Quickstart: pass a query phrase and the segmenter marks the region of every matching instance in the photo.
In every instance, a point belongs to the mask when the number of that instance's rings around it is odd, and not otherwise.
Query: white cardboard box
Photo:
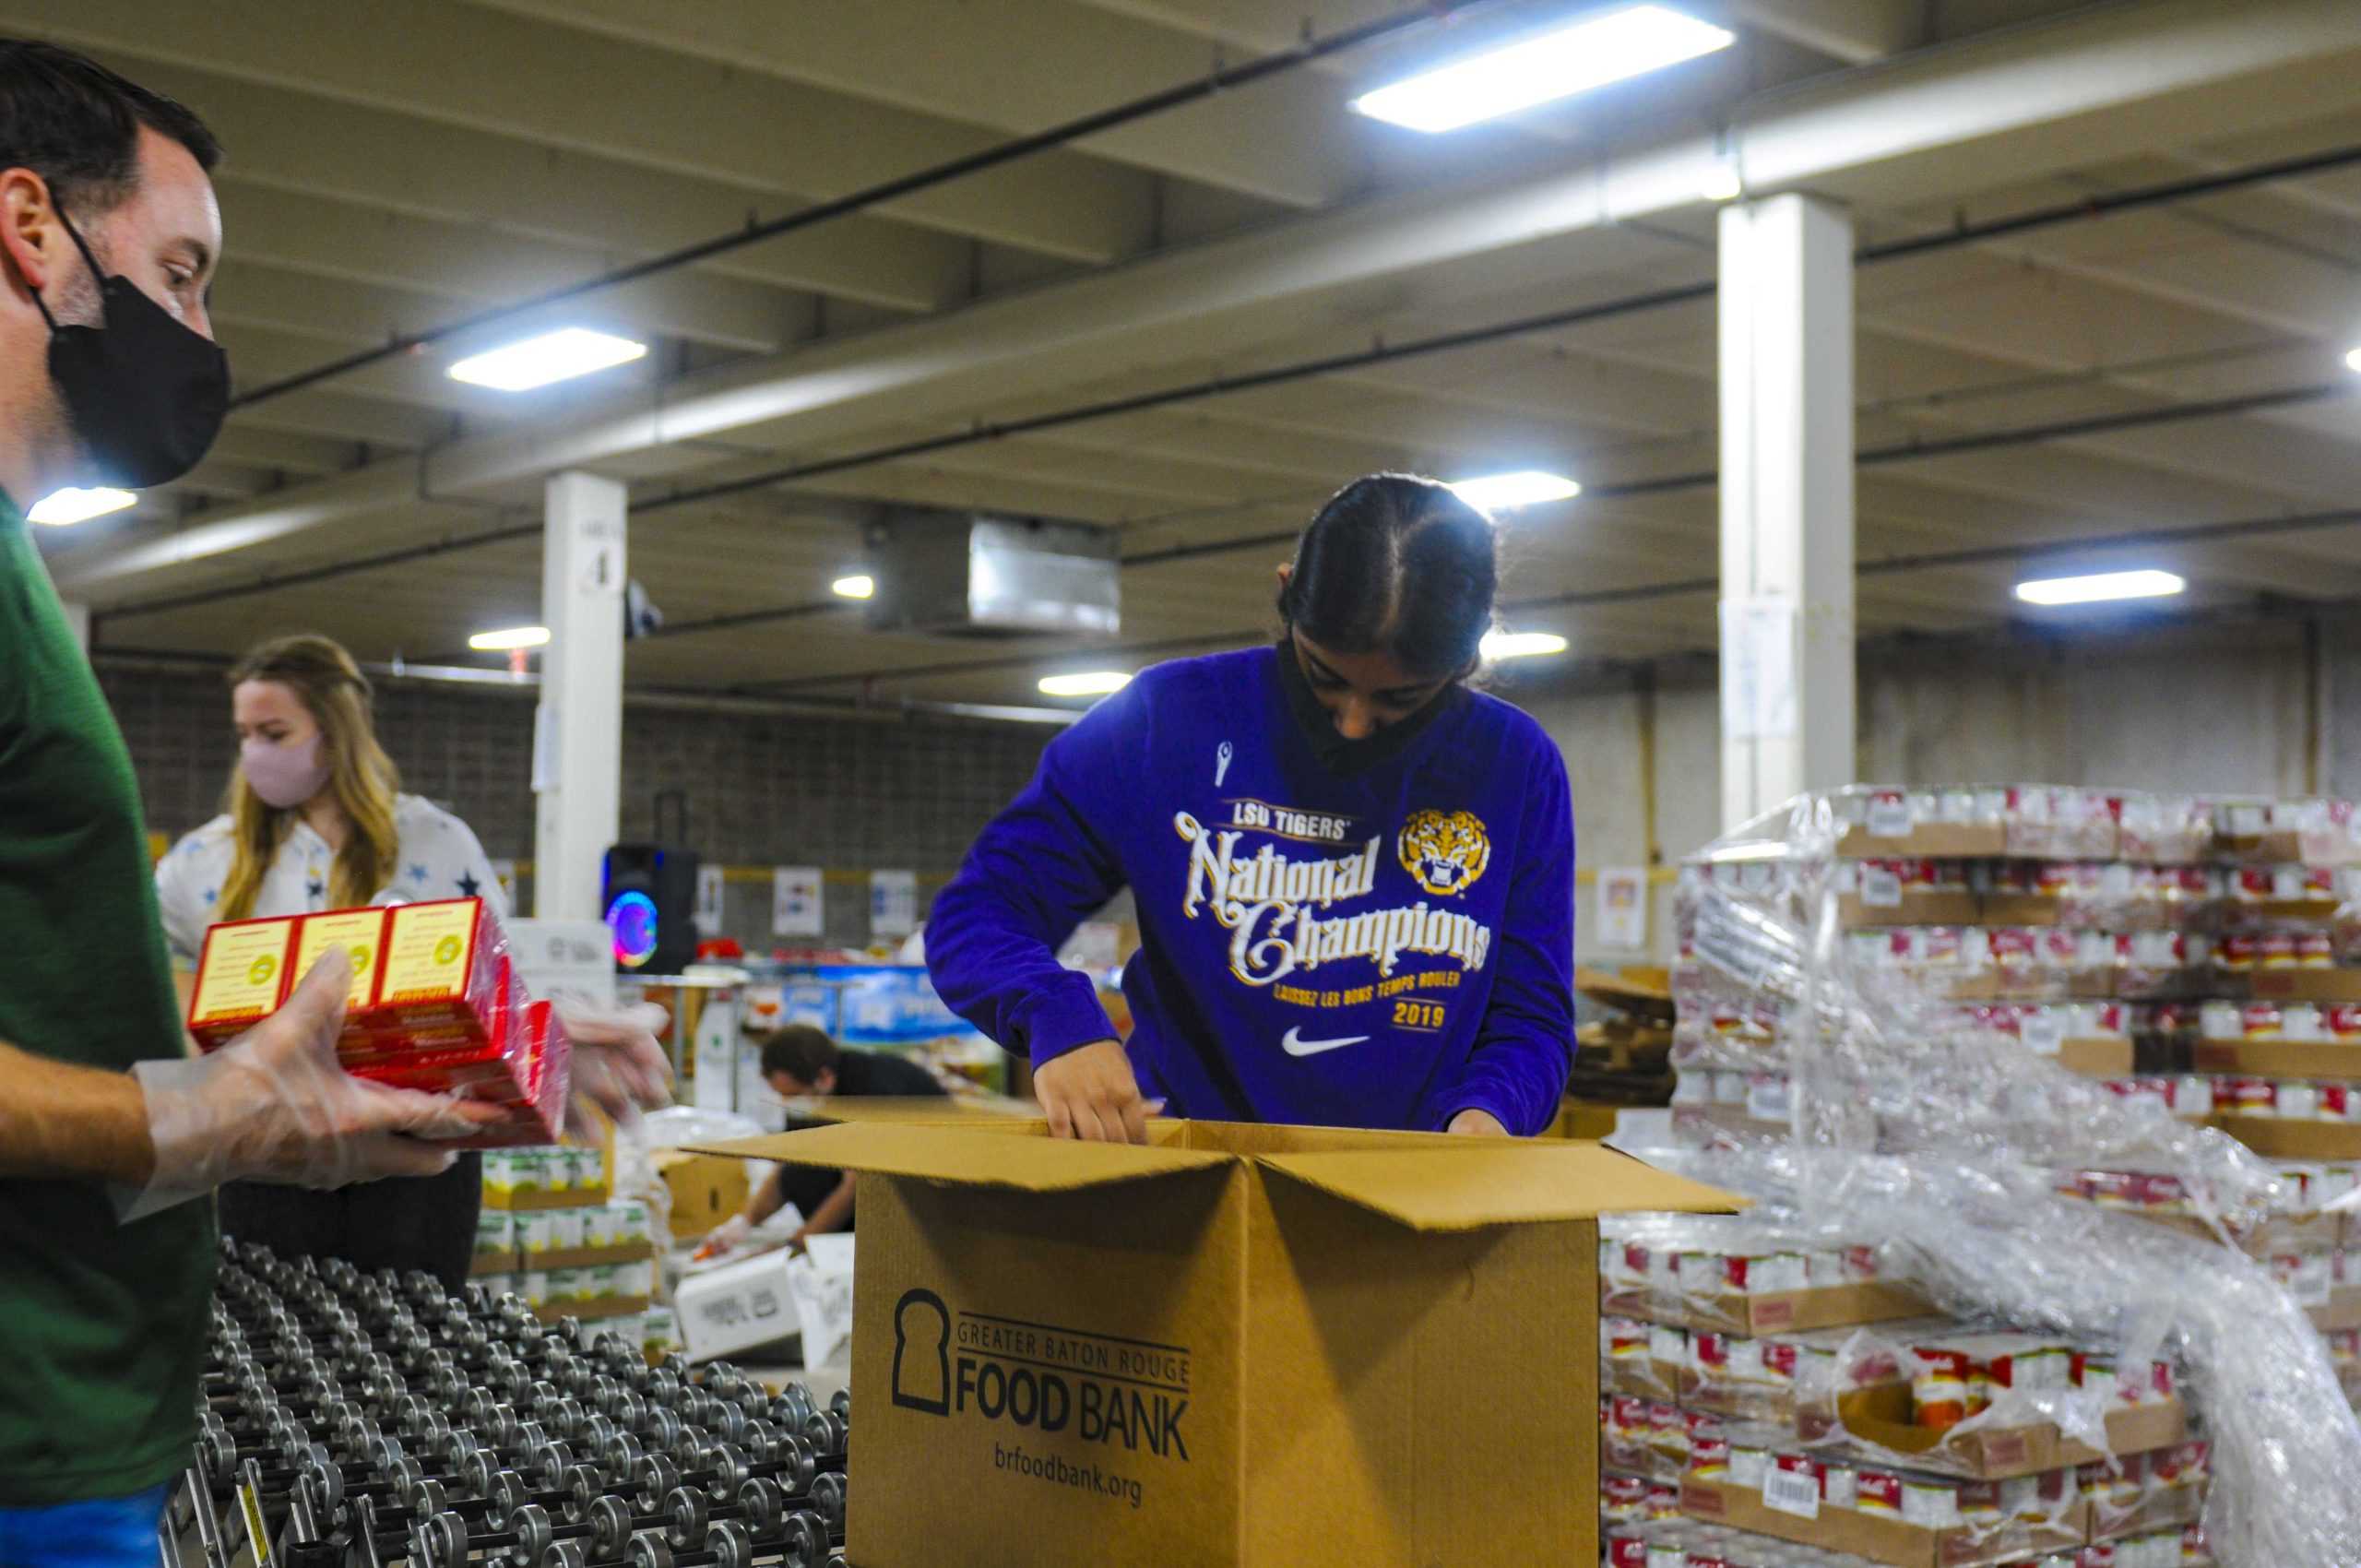
[[[799,1258],[781,1249],[692,1274],[682,1281],[675,1293],[675,1310],[688,1360],[701,1361],[737,1355],[755,1347],[801,1334],[807,1365],[824,1365],[847,1354],[851,1328],[853,1236],[813,1237],[812,1254]]]

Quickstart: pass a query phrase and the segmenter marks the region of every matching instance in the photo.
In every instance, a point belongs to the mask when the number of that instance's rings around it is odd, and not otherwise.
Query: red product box
[[[374,1012],[381,1034],[410,1039],[434,1039],[495,1048],[504,1041],[512,977],[506,941],[496,921],[480,898],[403,905],[391,909],[384,935],[384,953]]]
[[[190,1034],[206,1051],[218,1049],[276,1012],[283,1003],[292,982],[297,922],[293,919],[279,918],[232,921],[215,925],[207,932],[197,966],[187,1023]]]
[[[523,1048],[505,1059],[513,1067],[506,1081],[491,1081],[467,1091],[471,1098],[489,1098],[509,1108],[509,1116],[453,1146],[474,1149],[555,1144],[563,1134],[571,1076],[571,1042],[550,1003],[537,1000],[523,1008],[517,1028]]]

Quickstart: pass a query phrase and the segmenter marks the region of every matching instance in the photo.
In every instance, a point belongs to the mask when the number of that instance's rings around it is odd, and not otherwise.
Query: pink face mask
[[[315,796],[327,784],[331,771],[322,757],[323,738],[316,734],[301,745],[278,744],[256,736],[242,743],[239,766],[249,787],[267,805],[282,810],[299,807]]]

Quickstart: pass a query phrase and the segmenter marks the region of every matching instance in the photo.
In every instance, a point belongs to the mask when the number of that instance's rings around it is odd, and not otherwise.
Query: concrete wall
[[[2025,779],[2225,793],[2361,795],[2361,616],[2258,621],[1869,647],[1861,659],[1861,778],[1907,784]],[[816,864],[831,869],[829,939],[866,941],[865,872],[877,866],[916,869],[924,898],[955,866],[971,836],[1027,778],[1050,731],[1027,728],[726,715],[634,707],[627,715],[623,833],[647,836],[658,790],[686,791],[693,844],[709,858],[738,865]],[[1603,681],[1551,682],[1539,671],[1513,671],[1498,693],[1534,712],[1565,751],[1576,805],[1582,867],[1670,865],[1719,833],[1717,704],[1711,662],[1691,660]],[[381,696],[381,731],[414,790],[451,804],[471,822],[496,859],[532,855],[528,701],[464,689],[402,686]],[[152,826],[175,834],[211,815],[232,756],[225,694],[213,675],[109,667],[103,680],[131,740]],[[768,944],[768,886],[744,883],[729,889],[731,933]],[[1612,962],[1643,956],[1598,948],[1591,887],[1581,888],[1582,956]],[[1650,953],[1667,957],[1671,888],[1658,885],[1652,909]]]
[[[2239,795],[2361,794],[2361,617],[2326,616],[2310,626],[2294,618],[2098,630],[2071,636],[2016,636],[1865,647],[1860,663],[1860,778],[1903,784],[2027,780]],[[1639,677],[1561,686],[1518,681],[1500,692],[1536,715],[1566,752],[1576,801],[1582,867],[1670,865],[1719,833],[1717,701],[1710,661],[1684,661]],[[1598,947],[1592,888],[1582,888],[1582,957],[1615,963],[1640,956]],[[1657,886],[1648,957],[1668,958],[1670,887]]]

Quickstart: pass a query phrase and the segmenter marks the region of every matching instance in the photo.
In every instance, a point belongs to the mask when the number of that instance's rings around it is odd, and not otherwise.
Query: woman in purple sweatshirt
[[[1573,827],[1566,770],[1557,747],[1529,715],[1468,686],[1492,621],[1497,573],[1495,525],[1442,484],[1390,473],[1355,481],[1319,511],[1279,576],[1283,637],[1273,646],[1154,666],[1049,745],[1034,781],[983,833],[932,909],[925,935],[931,977],[944,1001],[1011,1051],[1030,1054],[1036,1090],[1057,1134],[1137,1143],[1157,1103],[1189,1118],[1530,1135],[1548,1125],[1562,1093],[1572,1050]],[[1123,975],[1135,1028],[1121,1044],[1087,976],[1062,968],[1054,955],[1078,924],[1126,885],[1134,892],[1143,944]]]

